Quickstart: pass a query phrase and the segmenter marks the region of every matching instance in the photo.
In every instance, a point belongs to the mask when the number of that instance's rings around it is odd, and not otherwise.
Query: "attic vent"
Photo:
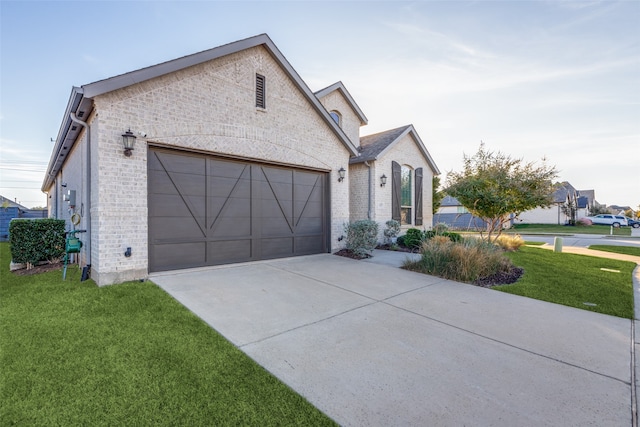
[[[77,116],[81,118],[82,117],[83,117],[85,113],[84,111],[80,111]]]
[[[264,109],[266,108],[265,95],[265,77],[256,73],[256,107]]]

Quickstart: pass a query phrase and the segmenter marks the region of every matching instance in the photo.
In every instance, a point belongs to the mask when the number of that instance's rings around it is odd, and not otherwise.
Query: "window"
[[[266,108],[266,103],[265,88],[266,84],[264,76],[256,74],[256,107],[264,109]]]
[[[341,126],[341,116],[339,112],[335,111],[331,111],[329,114],[338,125]]]
[[[401,224],[412,224],[412,171],[409,167],[401,166]]]

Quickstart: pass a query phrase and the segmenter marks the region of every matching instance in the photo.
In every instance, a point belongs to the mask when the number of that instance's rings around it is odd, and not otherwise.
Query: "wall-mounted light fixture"
[[[387,179],[386,175],[384,173],[380,178],[380,187],[384,187],[386,185]]]
[[[345,170],[342,166],[338,171],[339,176],[338,181],[338,182],[342,182],[344,180],[346,171]]]
[[[130,129],[122,135],[122,136],[124,148],[124,152],[125,156],[130,157],[131,153],[134,148],[136,137]]]

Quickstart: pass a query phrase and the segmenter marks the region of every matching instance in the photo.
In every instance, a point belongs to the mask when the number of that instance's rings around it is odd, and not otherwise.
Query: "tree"
[[[445,194],[440,188],[440,177],[434,175],[432,179],[432,214],[436,214],[441,204],[442,199],[444,198]]]
[[[576,223],[577,209],[576,203],[575,203],[573,198],[570,198],[566,201],[560,207],[562,212],[568,217],[569,217],[569,224],[571,225],[575,225]]]
[[[593,205],[590,209],[589,215],[590,214],[592,216],[600,214],[609,214],[611,213],[609,209],[604,205],[599,204],[595,201]]]
[[[500,235],[504,226],[513,216],[518,217],[522,212],[539,207],[549,207],[552,202],[553,187],[552,180],[558,175],[555,167],[547,165],[545,161],[539,166],[532,162],[524,163],[522,159],[514,159],[500,152],[487,151],[481,142],[478,152],[472,156],[464,155],[462,172],[449,172],[447,176],[447,185],[445,192],[454,197],[473,214],[486,222],[486,237],[482,231],[480,236],[490,242],[495,241]]]

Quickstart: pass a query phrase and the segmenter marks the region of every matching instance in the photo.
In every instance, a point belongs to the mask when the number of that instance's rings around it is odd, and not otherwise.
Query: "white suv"
[[[627,226],[628,224],[625,216],[620,215],[604,214],[598,214],[600,215],[585,217],[589,220],[594,224],[606,225],[610,225],[614,227]]]

